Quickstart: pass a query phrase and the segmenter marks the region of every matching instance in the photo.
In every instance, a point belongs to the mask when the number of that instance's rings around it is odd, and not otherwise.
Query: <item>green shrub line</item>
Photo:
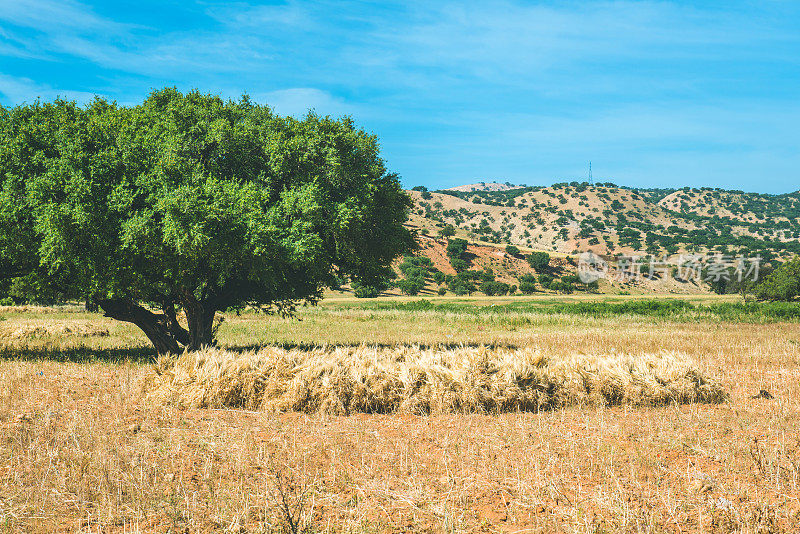
[[[800,320],[800,302],[769,302],[739,303],[731,302],[704,304],[696,304],[685,300],[675,299],[651,299],[616,302],[609,301],[551,302],[526,302],[490,305],[477,305],[456,302],[438,303],[425,299],[404,302],[376,302],[359,307],[372,310],[417,311],[430,311],[443,313],[478,314],[509,314],[530,313],[548,315],[578,315],[592,317],[637,316],[682,321],[713,319],[737,322],[771,322]]]

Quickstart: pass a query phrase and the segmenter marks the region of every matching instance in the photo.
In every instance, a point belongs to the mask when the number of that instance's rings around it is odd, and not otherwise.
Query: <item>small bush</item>
[[[544,252],[534,252],[529,255],[526,258],[531,267],[538,272],[546,269],[549,265],[550,257],[548,253]]]
[[[553,277],[549,275],[545,274],[541,274],[539,278],[539,282],[545,289],[549,289],[550,285],[553,281]]]
[[[466,261],[460,258],[451,258],[451,265],[456,272],[460,272],[464,271],[469,267]]]
[[[453,225],[451,224],[446,224],[439,232],[440,236],[445,237],[450,237],[455,235],[455,229]]]
[[[375,298],[379,296],[381,292],[381,290],[373,286],[367,285],[362,285],[356,282],[352,287],[355,298]]]
[[[446,253],[449,258],[459,258],[463,259],[463,257],[467,251],[468,243],[466,240],[459,238],[451,239],[446,248]]]
[[[481,284],[480,288],[481,292],[482,292],[488,296],[495,296],[504,295],[508,294],[510,288],[509,284],[501,282],[493,281],[486,281]]]

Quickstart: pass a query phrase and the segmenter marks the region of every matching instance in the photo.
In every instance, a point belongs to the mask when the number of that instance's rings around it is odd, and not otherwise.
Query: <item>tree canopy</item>
[[[184,95],[173,88],[153,92],[142,104],[126,108],[97,98],[85,108],[64,100],[5,108],[0,115],[0,278],[13,278],[16,286],[35,295],[52,294],[94,302],[110,317],[135,323],[144,330],[159,352],[175,352],[212,343],[215,312],[250,305],[287,311],[300,301],[315,302],[325,287],[346,276],[367,286],[385,278],[393,259],[413,246],[413,236],[403,226],[411,204],[394,174],[388,172],[379,154],[378,138],[356,127],[350,118],[332,119],[310,113],[300,120],[281,116],[245,97],[235,102],[193,91]],[[177,321],[177,310],[185,311],[187,328]]]

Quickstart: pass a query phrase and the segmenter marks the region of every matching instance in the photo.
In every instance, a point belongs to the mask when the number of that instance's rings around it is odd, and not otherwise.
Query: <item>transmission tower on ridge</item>
[[[592,185],[593,185],[593,179],[591,162],[590,160],[589,165],[589,184]]]

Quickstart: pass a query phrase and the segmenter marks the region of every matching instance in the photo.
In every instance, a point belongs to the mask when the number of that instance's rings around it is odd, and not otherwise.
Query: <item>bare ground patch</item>
[[[450,333],[460,342],[510,344],[545,354],[657,354],[666,347],[689,356],[706,377],[714,377],[731,398],[725,403],[671,403],[662,406],[585,404],[535,412],[518,411],[496,414],[436,412],[422,416],[409,413],[335,415],[228,408],[188,408],[177,402],[155,403],[141,392],[152,371],[150,363],[58,362],[43,359],[55,349],[83,345],[88,352],[133,347],[130,354],[138,354],[141,338],[98,317],[92,320],[110,329],[111,336],[6,342],[6,359],[0,361],[0,524],[7,532],[281,532],[288,524],[281,490],[300,527],[317,532],[489,532],[796,533],[800,520],[800,327],[797,323],[753,324],[687,324],[573,317],[515,327],[484,320],[426,314],[369,316],[372,312],[325,313],[305,310],[302,323],[252,316],[233,317],[224,324],[222,344],[233,348],[251,339],[304,342],[330,338],[348,346],[360,339],[407,345],[436,341]],[[12,360],[17,346],[27,360]],[[31,320],[9,316],[7,323]],[[773,398],[757,397],[764,388]],[[75,323],[88,318],[76,313]]]

